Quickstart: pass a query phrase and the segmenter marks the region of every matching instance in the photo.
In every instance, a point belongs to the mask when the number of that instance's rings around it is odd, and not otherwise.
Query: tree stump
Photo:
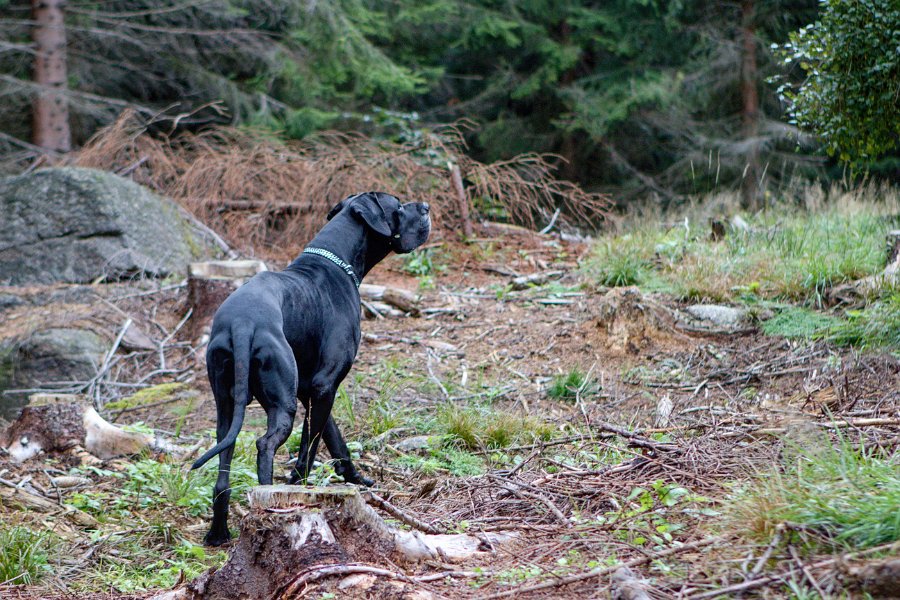
[[[110,423],[101,417],[84,396],[64,394],[35,394],[16,420],[0,433],[0,445],[10,456],[14,462],[23,462],[43,453],[60,453],[80,447],[99,459],[107,459],[119,456],[132,455],[147,451],[157,454],[169,454],[182,459],[195,453],[197,448],[183,448],[161,438],[146,433],[127,431]]]
[[[192,310],[191,318],[186,325],[186,332],[190,339],[198,339],[208,333],[214,313],[229,295],[254,275],[267,270],[266,265],[260,260],[230,260],[228,261],[213,261],[190,263],[188,273],[187,303]]]
[[[227,563],[220,569],[208,572],[186,585],[155,596],[152,600],[194,600],[292,598],[323,570],[333,575],[345,575],[354,571],[350,568],[342,569],[341,565],[365,563],[377,564],[389,559],[395,563],[416,562],[427,559],[461,560],[483,554],[482,540],[463,534],[432,535],[393,529],[364,500],[354,485],[339,485],[312,487],[289,485],[271,485],[254,487],[249,494],[250,510],[241,523],[240,536],[230,552]],[[501,543],[511,536],[489,535],[488,544]]]

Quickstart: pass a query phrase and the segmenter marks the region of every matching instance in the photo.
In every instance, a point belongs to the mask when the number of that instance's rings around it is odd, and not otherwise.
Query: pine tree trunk
[[[757,88],[758,68],[756,56],[755,7],[755,0],[741,0],[742,16],[741,34],[742,38],[742,57],[741,80],[743,135],[750,144],[747,156],[747,163],[742,182],[742,203],[745,209],[756,210],[762,207],[759,177],[759,147],[757,139],[759,134],[759,97]]]
[[[33,36],[36,51],[33,76],[34,81],[40,88],[33,102],[33,121],[32,128],[34,144],[49,151],[60,152],[68,152],[71,148],[71,140],[66,93],[67,82],[66,49],[66,34],[64,20],[64,8],[67,0],[32,0],[33,18],[35,22]]]

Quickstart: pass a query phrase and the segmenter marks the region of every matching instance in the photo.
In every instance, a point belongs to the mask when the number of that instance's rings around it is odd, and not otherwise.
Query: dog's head
[[[395,196],[382,192],[366,192],[347,197],[330,210],[326,219],[331,220],[334,216],[346,210],[375,233],[386,238],[392,250],[397,253],[408,253],[424,243],[430,234],[431,223],[428,203],[413,202],[402,204]]]

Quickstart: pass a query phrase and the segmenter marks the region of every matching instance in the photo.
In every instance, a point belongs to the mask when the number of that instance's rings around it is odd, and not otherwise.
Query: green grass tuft
[[[736,498],[731,510],[735,523],[755,537],[766,539],[771,537],[778,526],[787,525],[808,548],[861,549],[900,540],[900,454],[886,455],[876,449],[858,449],[842,437],[835,445],[822,433],[802,444],[790,443],[783,467],[761,475],[750,488]]]
[[[438,412],[433,428],[435,434],[445,436],[449,442],[470,450],[493,449],[503,449],[513,445],[551,439],[554,432],[550,424],[534,417],[515,415],[497,410],[489,406],[470,405],[464,406],[447,402]]]
[[[15,526],[0,531],[0,584],[5,583],[20,585],[29,585],[37,581],[50,570],[48,562],[49,537],[44,533],[39,533],[22,526]]]
[[[880,348],[895,349],[900,348],[900,294],[895,293],[882,300],[879,300],[862,310],[848,312],[847,319],[838,322],[831,327],[829,333],[829,339],[839,345],[845,345],[863,348]]]
[[[547,391],[548,397],[558,400],[569,402],[575,402],[578,396],[587,386],[586,375],[576,368],[568,373],[556,376],[553,380]]]

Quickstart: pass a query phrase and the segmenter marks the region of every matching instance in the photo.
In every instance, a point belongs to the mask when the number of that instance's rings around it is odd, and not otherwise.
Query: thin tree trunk
[[[59,152],[68,152],[71,148],[71,137],[68,119],[68,110],[66,94],[67,83],[66,48],[66,34],[64,20],[64,11],[66,0],[32,0],[33,18],[35,22],[33,34],[36,50],[34,65],[33,80],[42,87],[33,102],[33,120],[32,131],[34,144],[44,149]]]
[[[755,0],[741,0],[742,22],[741,29],[742,47],[741,89],[742,97],[742,120],[744,137],[751,144],[747,157],[747,163],[742,182],[742,203],[745,208],[757,211],[761,206],[759,174],[760,166],[758,138],[759,132],[759,99],[757,87],[758,69],[756,54]]]

